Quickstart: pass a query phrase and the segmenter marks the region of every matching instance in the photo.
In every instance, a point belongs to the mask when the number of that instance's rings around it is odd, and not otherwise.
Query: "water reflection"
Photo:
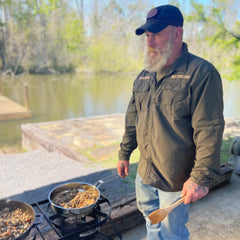
[[[224,100],[224,116],[227,117],[240,117],[240,80],[238,81],[234,81],[228,82],[230,81],[225,81],[223,82]]]
[[[53,121],[65,119],[92,116],[115,113],[125,113],[131,93],[132,83],[136,75],[88,75],[75,74],[71,75],[43,76],[22,75],[17,77],[13,83],[2,81],[2,94],[15,101],[24,105],[24,100],[23,87],[24,83],[28,83],[29,93],[29,103],[31,111],[32,109],[33,118],[25,120],[0,122],[0,143],[8,143],[17,139],[21,139],[21,133],[20,128],[21,124],[29,122],[40,122]]]
[[[129,99],[131,94],[132,84],[136,74],[128,75],[95,75],[74,74],[70,75],[42,76],[25,75],[17,76],[12,83],[6,80],[2,81],[2,94],[19,103],[24,104],[24,100],[23,87],[24,83],[28,83],[30,107],[34,116],[31,119],[0,122],[0,143],[12,143],[21,139],[21,132],[20,128],[21,124],[25,123],[54,121],[72,118],[85,117],[107,114],[118,113],[125,113]],[[240,94],[240,81],[233,82],[223,81],[224,97],[224,113],[225,117],[240,117]]]

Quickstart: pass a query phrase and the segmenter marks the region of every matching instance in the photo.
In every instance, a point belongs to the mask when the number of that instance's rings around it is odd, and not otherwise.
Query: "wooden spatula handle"
[[[180,198],[179,200],[167,207],[155,210],[155,211],[148,215],[148,217],[152,224],[155,224],[160,222],[167,216],[169,212],[179,205],[183,203],[185,199],[185,197]]]
[[[185,199],[185,197],[180,198],[178,201],[177,201],[168,207],[168,208],[173,209],[183,203]]]

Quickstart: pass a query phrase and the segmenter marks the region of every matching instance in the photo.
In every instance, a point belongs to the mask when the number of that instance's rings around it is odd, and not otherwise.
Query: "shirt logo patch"
[[[172,75],[171,78],[178,78],[189,79],[190,77],[190,75]]]

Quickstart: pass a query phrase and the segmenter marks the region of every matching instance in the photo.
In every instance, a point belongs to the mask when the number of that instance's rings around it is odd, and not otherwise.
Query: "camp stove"
[[[110,237],[117,237],[120,239],[122,239],[121,233],[119,231],[110,216],[111,212],[111,205],[109,200],[105,196],[100,196],[100,197],[94,209],[88,214],[84,216],[75,215],[77,216],[64,217],[60,215],[55,213],[52,209],[50,205],[49,200],[45,200],[35,203],[31,204],[34,209],[36,214],[42,216],[39,222],[31,231],[27,237],[26,240],[79,240],[86,240],[90,239],[95,240],[114,239]],[[106,236],[100,228],[109,221],[109,227],[111,227],[113,231],[115,236]]]

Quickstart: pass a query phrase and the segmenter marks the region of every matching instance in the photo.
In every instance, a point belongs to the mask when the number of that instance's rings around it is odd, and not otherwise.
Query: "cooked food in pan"
[[[68,191],[61,193],[54,197],[53,201],[54,203],[55,204],[64,208],[80,208],[88,206],[95,203],[97,201],[98,197],[98,192],[91,190],[92,189],[81,192],[76,189],[72,189]]]
[[[11,212],[9,208],[4,208],[4,209],[0,211],[0,239],[3,240],[12,240],[18,237],[24,233],[31,226],[33,222],[33,220],[30,215],[18,208],[17,209],[12,211]]]

